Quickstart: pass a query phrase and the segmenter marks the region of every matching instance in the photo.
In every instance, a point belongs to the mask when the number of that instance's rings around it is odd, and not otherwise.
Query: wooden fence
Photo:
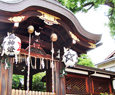
[[[29,91],[29,95],[56,95],[51,92],[43,92],[33,91]],[[12,94],[10,95],[26,95],[27,93],[27,91],[25,90],[18,90],[12,89]]]

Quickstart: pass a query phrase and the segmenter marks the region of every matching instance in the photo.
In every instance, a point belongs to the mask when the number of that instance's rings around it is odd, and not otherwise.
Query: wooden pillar
[[[92,76],[88,75],[87,80],[88,84],[87,82],[88,85],[86,85],[86,89],[88,89],[88,92],[86,92],[91,94],[92,92],[93,94],[92,89],[92,82],[91,77]]]
[[[9,69],[5,70],[3,66],[4,64],[0,62],[0,95],[11,95],[12,89],[12,81],[13,67],[13,60],[14,59],[10,58],[9,59],[11,66]]]
[[[60,81],[61,81],[61,95],[66,95],[66,91],[65,82],[65,77],[66,76],[62,77]]]
[[[56,80],[56,84],[55,82],[56,87],[55,85],[56,89],[56,95],[61,95],[60,88],[60,65],[59,67],[60,63],[58,62],[55,63],[56,65],[55,64],[56,68],[55,74],[56,78],[55,77]]]
[[[88,83],[88,86],[86,86],[87,93],[92,94],[94,93],[93,89],[94,89],[92,85],[93,84],[93,80],[91,76],[91,74],[94,74],[94,72],[88,72],[87,83],[88,81],[87,85]]]
[[[27,90],[27,66],[25,64],[25,68],[24,81],[24,90]]]
[[[12,93],[12,82],[13,70],[13,66],[14,62],[13,64],[13,58],[10,58],[10,62],[11,66],[9,70],[8,68],[8,82],[7,86],[8,84],[7,95],[11,95],[11,93],[8,93],[11,91]]]
[[[29,87],[31,91],[32,89],[32,76],[33,78],[32,72],[32,68],[30,66],[30,76],[29,80],[30,78],[29,83]]]
[[[60,78],[60,84],[61,88],[60,86],[61,90],[61,94],[59,95],[66,95],[66,90],[65,81],[65,77],[66,76]],[[62,68],[64,67],[64,64],[60,62],[60,71],[61,69]]]
[[[51,68],[50,68],[46,70],[46,91],[48,92],[52,92],[52,73]]]
[[[66,95],[66,91],[65,80],[65,76],[61,78],[60,79],[60,87],[59,85],[60,89],[60,95]],[[63,54],[64,54],[64,51],[62,47],[60,50],[60,56],[59,69],[60,67],[59,71],[59,73],[61,69],[65,67],[65,65],[61,62]]]

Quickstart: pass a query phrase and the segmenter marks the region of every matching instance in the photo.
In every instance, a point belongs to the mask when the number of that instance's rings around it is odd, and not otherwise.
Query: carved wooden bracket
[[[49,14],[42,11],[38,11],[40,10],[36,11],[39,12],[43,15],[37,17],[41,18],[40,19],[44,20],[44,24],[45,23],[48,25],[58,24],[60,23],[56,20],[59,19],[59,20],[61,19],[57,17]]]
[[[75,41],[80,42],[79,38],[76,36],[70,31],[69,32],[71,36]]]
[[[24,20],[25,16],[13,16],[15,17],[11,17],[7,20],[10,20],[12,22],[22,22],[20,21]]]
[[[88,42],[88,44],[90,44],[89,48],[96,48],[96,45],[92,43]]]

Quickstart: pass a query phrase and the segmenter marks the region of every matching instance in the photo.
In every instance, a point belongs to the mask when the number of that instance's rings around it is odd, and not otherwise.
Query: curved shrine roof
[[[99,34],[93,34],[85,30],[84,29],[80,24],[79,22],[72,12],[55,0],[1,0],[0,3],[0,26],[1,24],[0,32],[4,30],[5,31],[11,31],[13,26],[13,17],[17,17],[21,16],[22,17],[22,21],[20,21],[20,24],[16,31],[17,34],[20,35],[27,36],[28,34],[24,32],[21,33],[20,31],[26,31],[31,21],[33,25],[34,25],[36,30],[41,30],[37,28],[39,27],[38,26],[43,28],[41,36],[42,40],[46,41],[50,38],[51,32],[52,30],[58,34],[58,39],[56,43],[58,47],[57,49],[64,47],[68,47],[71,46],[71,48],[80,53],[85,53],[92,48],[95,48],[96,44],[100,41],[101,37],[101,35]],[[45,14],[46,19],[48,15],[49,16],[48,19],[50,18],[51,21],[52,17],[51,19],[52,16],[55,20],[56,19],[54,23],[58,23],[54,25],[47,25],[45,24],[50,22],[43,23],[44,16]],[[76,44],[72,44],[72,42],[73,38],[76,42]],[[44,35],[46,36],[44,39]],[[20,37],[24,38],[22,36]],[[5,27],[8,26],[7,28]]]
[[[101,39],[101,35],[89,33],[88,31],[84,30],[82,26],[81,26],[79,22],[72,12],[63,6],[58,2],[54,0],[10,0],[10,3],[11,4],[7,3],[3,3],[6,1],[8,2],[9,0],[1,0],[4,1],[4,2],[0,2],[1,3],[0,5],[0,9],[5,11],[12,12],[18,12],[23,10],[28,7],[33,6],[38,6],[46,8],[56,12],[63,15],[72,21],[72,22],[78,30],[81,35],[85,36],[85,37],[93,40],[97,40],[97,41]],[[15,5],[14,3],[15,1]]]

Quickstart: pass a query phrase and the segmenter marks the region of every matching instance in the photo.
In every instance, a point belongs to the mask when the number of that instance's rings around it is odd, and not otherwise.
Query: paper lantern
[[[51,39],[53,42],[57,41],[57,37],[58,38],[56,34],[54,33],[51,34]]]
[[[77,52],[76,52],[71,49],[67,50],[63,50],[65,51],[63,56],[63,60],[67,68],[68,66],[73,67],[78,61],[78,57]]]
[[[3,43],[3,50],[1,56],[5,55],[4,54],[4,53],[9,56],[15,56],[16,61],[17,60],[17,56],[20,52],[21,46],[21,42],[20,38],[14,35],[15,34],[12,34],[8,35],[8,36],[4,38]]]

